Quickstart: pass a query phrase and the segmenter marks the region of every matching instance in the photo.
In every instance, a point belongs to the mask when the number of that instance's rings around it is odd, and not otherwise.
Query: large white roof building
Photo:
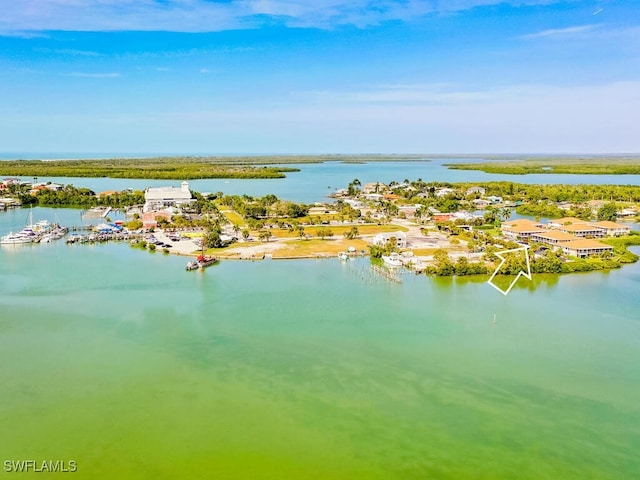
[[[143,211],[146,212],[163,209],[167,207],[175,206],[179,206],[193,201],[188,182],[181,182],[181,187],[175,187],[171,186],[165,187],[150,187],[145,190],[145,205]]]

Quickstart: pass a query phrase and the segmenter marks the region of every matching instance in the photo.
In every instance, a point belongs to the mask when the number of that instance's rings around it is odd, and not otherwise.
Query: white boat
[[[348,256],[346,252],[339,252],[338,254],[338,258],[341,260],[348,260],[349,257]]]
[[[37,224],[31,225],[32,230],[36,233],[47,232],[51,230],[52,228],[51,224],[46,220],[42,220],[35,223]]]
[[[26,228],[21,231],[16,233],[11,232],[7,235],[3,236],[0,240],[0,244],[18,244],[33,243],[38,237],[30,228]]]
[[[398,253],[393,252],[388,256],[382,256],[384,263],[390,266],[399,267],[397,266],[402,266],[402,262],[401,258]]]
[[[19,232],[11,232],[7,235],[3,236],[0,240],[0,244],[19,244],[32,243],[38,240],[38,235],[34,231],[35,227],[33,223],[32,209],[30,209],[28,217],[26,226]]]

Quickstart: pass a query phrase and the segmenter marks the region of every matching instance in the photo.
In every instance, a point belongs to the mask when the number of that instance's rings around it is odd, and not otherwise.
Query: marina
[[[27,223],[20,231],[15,232],[11,232],[4,236],[0,237],[0,244],[5,245],[15,245],[31,243],[45,243],[62,238],[68,232],[68,228],[55,223],[50,223],[46,220],[37,221],[34,225],[32,211],[30,208]]]

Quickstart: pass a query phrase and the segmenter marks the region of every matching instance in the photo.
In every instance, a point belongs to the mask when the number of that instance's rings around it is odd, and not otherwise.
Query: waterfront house
[[[595,222],[591,225],[603,230],[606,236],[617,236],[626,235],[630,234],[631,230],[630,226],[625,225],[610,221],[598,221],[600,222]]]
[[[484,209],[492,203],[487,200],[478,198],[480,199],[476,199],[472,200],[472,202],[475,208],[480,209]]]
[[[437,213],[432,215],[432,220],[435,222],[445,222],[450,221],[454,218],[454,214],[452,213]]]
[[[591,210],[594,215],[597,214],[597,211],[608,202],[601,200],[590,200],[586,202],[586,204]]]
[[[557,207],[561,210],[565,210],[566,211],[570,210],[575,207],[574,206],[573,204],[565,201],[557,203]]]
[[[36,195],[43,191],[47,190],[46,185],[44,184],[35,184],[37,185],[33,185],[29,192],[32,195]]]
[[[503,225],[502,230],[503,235],[507,238],[516,241],[528,241],[528,239],[534,235],[542,232],[546,232],[548,230],[543,229],[533,223],[529,224]]]
[[[577,224],[584,224],[589,222],[575,217],[564,217],[559,219],[549,220],[548,225],[552,228],[557,228],[562,227],[566,225]]]
[[[382,194],[376,193],[368,193],[363,195],[366,200],[374,201],[378,201],[382,200],[383,196]]]
[[[509,220],[502,223],[501,228],[503,230],[513,227],[520,226],[536,227],[541,228],[545,227],[545,225],[539,222],[538,222],[524,218]]]
[[[467,188],[465,195],[472,195],[477,194],[481,196],[485,195],[486,191],[484,187],[475,186],[468,189]]]
[[[397,248],[405,248],[407,245],[407,235],[401,231],[396,232],[392,232],[380,233],[373,237],[373,244],[379,246],[384,246],[393,238],[395,238]]]
[[[453,194],[456,192],[455,189],[446,187],[444,188],[440,188],[436,190],[435,195],[437,197],[445,197]]]
[[[375,183],[367,183],[364,185],[362,190],[363,194],[371,194],[375,193],[376,194],[380,194],[385,193],[388,189],[386,185],[382,183],[378,182],[373,182]]]
[[[345,203],[349,205],[353,208],[355,209],[359,209],[363,207],[364,206],[363,203],[357,200],[353,199],[345,199],[344,202]]]
[[[637,211],[633,208],[626,208],[617,212],[617,217],[623,218],[626,217],[630,217],[638,215],[639,212]]]
[[[145,204],[143,210],[145,212],[156,210],[160,210],[171,206],[180,207],[184,205],[189,204],[194,201],[190,192],[188,182],[183,182],[179,188],[171,186],[165,187],[150,187],[145,190]]]
[[[486,199],[493,204],[498,204],[503,202],[503,198],[499,196],[490,196],[486,197]]]
[[[584,223],[580,224],[570,224],[557,227],[557,230],[571,234],[572,234],[578,237],[585,237],[600,238],[605,235],[605,231],[591,223]]]
[[[471,221],[475,220],[477,218],[482,218],[480,217],[474,216],[474,215],[464,210],[462,210],[457,212],[453,213],[453,217],[452,220],[456,220]]]
[[[421,204],[415,204],[413,205],[402,205],[398,206],[398,209],[399,213],[404,213],[407,218],[413,218],[415,217],[415,213],[417,209],[421,208]]]
[[[568,233],[556,230],[546,230],[532,234],[529,240],[551,246],[559,246],[578,239],[577,237]]]
[[[578,239],[566,243],[561,246],[564,254],[582,258],[607,252],[613,252],[613,247],[591,239]]]
[[[172,217],[175,213],[174,209],[168,208],[164,210],[153,211],[143,212],[141,219],[143,223],[143,228],[147,229],[157,227],[159,217],[171,223]]]
[[[109,190],[101,192],[100,192],[95,195],[99,198],[104,197],[114,195],[118,192],[115,190]]]

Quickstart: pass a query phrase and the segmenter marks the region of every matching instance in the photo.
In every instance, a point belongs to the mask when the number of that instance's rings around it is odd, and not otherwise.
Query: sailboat
[[[24,228],[19,232],[11,232],[7,235],[0,238],[0,244],[19,244],[32,243],[37,241],[39,237],[34,230],[32,211],[31,208],[28,217],[28,222]]]

